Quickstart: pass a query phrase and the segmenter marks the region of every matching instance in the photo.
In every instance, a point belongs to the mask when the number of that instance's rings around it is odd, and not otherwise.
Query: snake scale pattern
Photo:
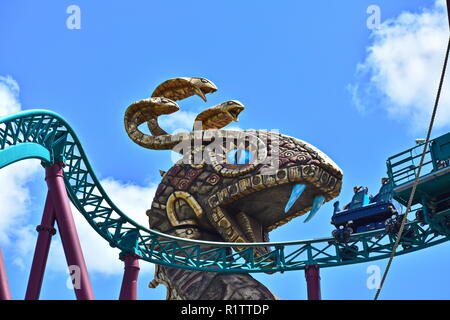
[[[207,109],[197,116],[191,132],[170,135],[158,125],[158,116],[169,115],[179,110],[178,101],[197,94],[206,102],[206,95],[216,92],[217,88],[212,82],[204,78],[188,77],[171,79],[159,85],[154,91],[151,97],[131,104],[125,112],[124,123],[128,136],[140,146],[155,150],[174,150],[182,154],[182,159],[166,172],[161,172],[162,180],[157,189],[151,207],[147,212],[150,228],[183,238],[240,243],[259,242],[268,242],[270,231],[311,210],[308,221],[318,210],[322,204],[338,196],[341,190],[343,172],[329,157],[315,147],[299,139],[273,132],[250,130],[235,131],[221,129],[236,120],[245,107],[239,101],[231,100]],[[160,266],[156,266],[155,278],[151,283],[152,287],[163,283],[167,288],[167,299],[197,300],[202,299],[228,300],[233,299],[245,300],[278,299],[271,291],[248,274],[230,274],[193,271]],[[139,127],[146,122],[151,135],[144,133]],[[257,254],[264,254],[271,249],[267,247],[258,250]]]

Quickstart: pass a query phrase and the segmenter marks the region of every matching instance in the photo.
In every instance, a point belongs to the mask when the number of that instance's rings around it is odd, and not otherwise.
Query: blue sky
[[[415,138],[424,137],[438,82],[448,31],[442,0],[377,0],[375,4],[381,9],[381,27],[374,30],[367,28],[367,8],[375,2],[371,0],[315,1],[134,1],[132,5],[122,1],[34,1],[18,0],[0,2],[0,114],[27,109],[43,108],[58,112],[74,127],[95,170],[113,199],[126,212],[145,223],[145,209],[150,207],[154,189],[159,180],[159,169],[167,170],[172,165],[170,153],[143,149],[130,141],[123,127],[123,113],[131,102],[147,97],[160,82],[176,76],[200,76],[212,80],[220,89],[205,103],[196,97],[180,102],[181,109],[173,120],[162,121],[170,131],[188,126],[196,114],[207,107],[231,99],[240,100],[247,108],[240,116],[239,128],[274,129],[312,143],[332,158],[344,170],[344,187],[340,197],[341,202],[350,201],[353,185],[365,185],[375,194],[386,171],[386,158],[413,145]],[[34,226],[39,223],[46,192],[42,172],[36,162],[28,161],[3,169],[0,174],[1,198],[4,202],[0,224],[0,244],[4,250],[13,298],[23,298],[34,246]],[[450,299],[449,243],[396,258],[381,297],[385,299]],[[77,222],[96,298],[115,299],[119,292],[122,265],[116,259],[117,253],[89,231],[84,221],[78,217]],[[375,293],[366,287],[368,264],[321,270],[323,299],[372,299]],[[333,207],[328,203],[310,223],[304,225],[301,218],[273,232],[271,240],[295,240],[328,236],[333,229],[329,223]],[[75,296],[66,286],[66,276],[60,242],[56,236],[41,297],[45,299],[71,299]],[[304,272],[256,276],[282,299],[306,299]],[[152,279],[152,267],[146,265],[139,281],[139,298],[144,299],[165,299],[164,288],[148,289],[147,285]],[[450,127],[450,91],[446,83],[434,136],[448,132]],[[66,27],[67,7],[74,4],[81,8],[81,30],[70,30]],[[383,269],[386,261],[374,262]]]

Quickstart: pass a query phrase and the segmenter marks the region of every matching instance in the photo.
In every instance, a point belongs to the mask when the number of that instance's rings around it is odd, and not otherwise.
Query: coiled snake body
[[[156,191],[151,208],[147,212],[150,228],[183,238],[241,243],[269,241],[268,232],[311,210],[308,221],[318,210],[323,203],[332,199],[340,193],[343,175],[341,169],[329,158],[314,146],[295,138],[272,132],[249,130],[238,131],[220,130],[237,119],[244,107],[240,102],[232,100],[207,109],[196,117],[193,131],[171,135],[158,126],[158,116],[172,114],[180,109],[176,102],[197,94],[206,102],[206,95],[217,91],[216,86],[206,78],[173,78],[157,86],[151,97],[131,104],[125,112],[124,122],[127,133],[134,142],[146,148],[158,150],[175,150],[184,156],[167,172],[162,172],[162,180]],[[167,286],[167,299],[276,299],[275,295],[263,285],[247,274],[225,274],[193,271],[157,266],[152,286],[162,283]],[[144,134],[138,127],[146,122],[152,135]],[[256,253],[263,254],[271,248],[262,248]]]

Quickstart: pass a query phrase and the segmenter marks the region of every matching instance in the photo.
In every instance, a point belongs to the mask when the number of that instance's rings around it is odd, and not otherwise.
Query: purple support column
[[[38,300],[39,298],[47,261],[52,236],[56,233],[54,226],[55,218],[55,214],[51,197],[48,192],[45,204],[44,211],[40,225],[35,228],[39,232],[35,250],[26,293],[25,300]]]
[[[140,270],[139,263],[139,256],[135,254],[129,254],[121,258],[125,265],[123,279],[120,293],[119,300],[137,300],[137,283],[138,275]]]
[[[320,270],[318,265],[308,265],[305,269],[305,275],[307,283],[307,288],[308,300],[321,300],[320,278]]]
[[[11,300],[11,296],[7,278],[5,265],[3,260],[2,251],[0,247],[0,300]]]
[[[55,212],[55,216],[62,242],[68,266],[75,266],[79,272],[75,272],[74,276],[75,280],[75,293],[78,300],[93,300],[94,297],[84,258],[72,214],[67,193],[65,187],[63,175],[63,163],[58,163],[54,165],[46,168],[46,180]]]

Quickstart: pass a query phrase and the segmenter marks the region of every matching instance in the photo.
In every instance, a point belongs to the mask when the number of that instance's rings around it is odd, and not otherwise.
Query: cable
[[[385,281],[388,273],[402,236],[407,219],[407,216],[411,208],[412,203],[416,190],[427,149],[430,140],[431,132],[433,127],[441,93],[446,71],[449,56],[450,46],[450,37],[449,39],[446,54],[437,94],[433,111],[427,134],[426,140],[417,173],[414,182],[407,206],[405,213],[403,217],[401,225],[393,248],[385,271],[382,278],[380,285],[376,293],[374,300],[378,300],[381,291]]]
[[[448,16],[449,28],[450,26],[450,0],[447,0],[447,8]]]

